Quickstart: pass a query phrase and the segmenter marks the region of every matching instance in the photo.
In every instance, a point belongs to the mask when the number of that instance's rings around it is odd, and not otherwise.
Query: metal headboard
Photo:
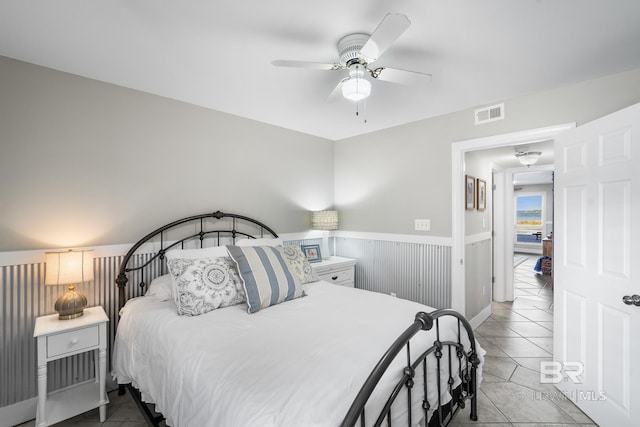
[[[120,266],[119,272],[115,282],[119,289],[119,310],[123,307],[127,299],[125,290],[128,280],[127,273],[138,271],[142,273],[139,285],[143,289],[147,284],[144,278],[144,269],[157,260],[163,260],[167,250],[179,247],[184,249],[185,243],[196,241],[200,247],[204,247],[204,240],[209,237],[215,237],[219,246],[222,237],[230,238],[233,244],[238,236],[247,238],[266,237],[278,238],[278,236],[272,229],[261,222],[245,216],[217,211],[215,212],[192,216],[174,221],[153,231],[135,243],[125,256]],[[133,257],[143,244],[152,241],[159,237],[160,248],[145,259],[138,265],[130,265],[136,257]],[[166,241],[167,232],[187,223],[193,223],[198,231],[189,233],[186,237],[172,238],[170,242]],[[230,222],[219,221],[229,217]],[[240,225],[248,228],[240,230]]]

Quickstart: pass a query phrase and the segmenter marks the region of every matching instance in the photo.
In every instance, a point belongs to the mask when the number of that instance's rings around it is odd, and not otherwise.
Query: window
[[[516,227],[516,243],[535,244],[541,245],[543,233],[543,220],[544,214],[543,210],[544,204],[544,194],[540,193],[538,194],[530,193],[515,196],[516,210],[516,217],[515,221]]]

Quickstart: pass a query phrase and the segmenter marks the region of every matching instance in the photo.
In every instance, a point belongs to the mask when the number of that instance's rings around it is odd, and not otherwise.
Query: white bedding
[[[175,427],[232,426],[338,426],[369,373],[389,346],[413,321],[417,311],[433,311],[431,307],[376,293],[319,282],[304,285],[307,296],[273,306],[253,314],[247,314],[245,304],[219,309],[196,317],[178,316],[173,301],[160,302],[150,297],[133,298],[124,306],[117,332],[113,356],[114,376],[119,383],[131,383],[141,390],[144,401],[154,402],[167,419],[167,424]],[[441,319],[441,340],[454,339],[458,331],[454,319]],[[433,345],[435,332],[418,332],[412,347],[412,355],[418,356],[417,341],[426,347]],[[407,404],[403,394],[393,412],[394,417],[404,418]],[[397,365],[386,371],[397,375],[406,356],[402,351]],[[437,405],[436,386],[430,387],[429,399],[433,407]],[[413,419],[421,420],[419,401]],[[380,384],[398,379],[385,375]],[[369,408],[367,422],[373,422],[373,414]],[[381,406],[374,397],[372,406]],[[480,357],[485,352],[477,346]]]

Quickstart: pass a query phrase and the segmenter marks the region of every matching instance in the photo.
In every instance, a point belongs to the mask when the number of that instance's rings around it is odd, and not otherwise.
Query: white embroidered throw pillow
[[[229,257],[219,257],[215,258],[189,259],[171,259],[166,262],[176,284],[178,313],[182,315],[196,316],[220,308],[235,305],[246,301],[245,294],[242,283],[236,269],[235,263]]]

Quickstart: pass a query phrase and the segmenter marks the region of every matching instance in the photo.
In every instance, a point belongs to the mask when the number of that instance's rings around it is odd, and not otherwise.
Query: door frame
[[[547,127],[466,140],[452,143],[452,234],[451,267],[451,308],[465,314],[465,264],[464,255],[465,249],[464,192],[461,190],[465,188],[464,177],[465,166],[463,161],[467,152],[514,145],[549,139],[553,139],[562,132],[576,127],[576,123],[572,122]],[[513,276],[513,269],[507,267],[504,259],[495,261],[496,271],[496,283],[500,283],[504,286],[508,278]],[[505,238],[506,247],[503,253],[509,253],[509,243],[511,246],[510,252],[513,252],[513,242],[507,242]],[[497,289],[499,296],[502,289]],[[497,275],[501,275],[500,280]]]

